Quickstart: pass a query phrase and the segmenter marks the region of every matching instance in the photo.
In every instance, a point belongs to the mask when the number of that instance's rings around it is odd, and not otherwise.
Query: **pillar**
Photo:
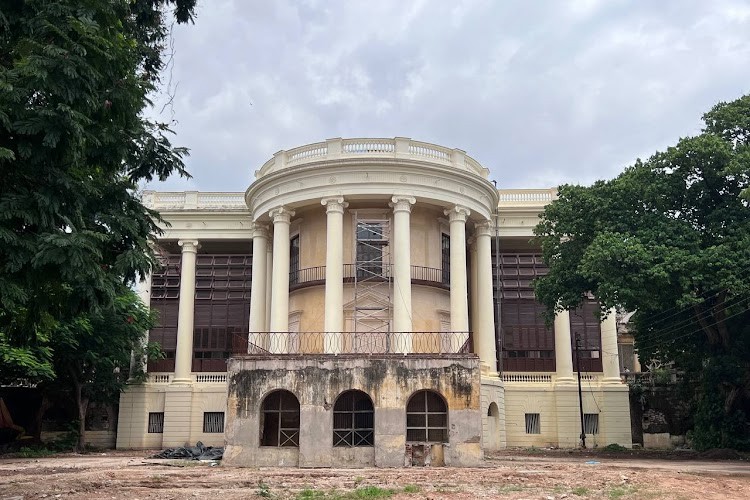
[[[622,383],[620,375],[616,323],[616,311],[612,308],[603,320],[601,326],[601,336],[602,358],[604,383],[618,384]]]
[[[468,247],[470,252],[469,264],[470,272],[469,280],[470,294],[469,293],[470,300],[469,304],[470,318],[470,328],[472,332],[479,332],[478,321],[478,307],[477,302],[478,298],[477,283],[478,285],[477,266],[477,247],[475,238],[470,238]]]
[[[178,314],[177,338],[175,360],[175,372],[173,382],[178,383],[191,382],[193,341],[194,319],[195,289],[196,258],[199,242],[195,240],[181,240],[177,243],[182,249]]]
[[[461,206],[456,206],[444,212],[449,218],[450,230],[450,295],[451,329],[453,333],[451,342],[454,352],[458,351],[463,343],[461,337],[454,332],[469,332],[468,309],[467,276],[466,269],[466,244],[465,225],[471,210]]]
[[[288,331],[289,313],[290,222],[294,213],[283,206],[270,211],[268,215],[272,218],[274,227],[273,242],[273,264],[272,275],[270,331],[272,333],[270,352],[284,352],[286,348],[287,334],[283,333]]]
[[[497,365],[493,300],[493,290],[491,246],[492,224],[488,221],[476,225],[477,289],[477,325],[478,329],[475,333],[475,348],[481,363],[489,368],[491,374],[497,374]]]
[[[414,197],[397,195],[392,197],[390,205],[393,209],[393,281],[394,285],[393,310],[394,331],[400,334],[400,338],[395,340],[395,352],[409,353],[412,349],[411,332],[413,331],[412,316],[411,272],[410,219],[411,207],[416,201]]]
[[[252,266],[251,287],[249,333],[249,344],[259,344],[264,336],[258,334],[266,331],[266,311],[267,293],[266,289],[267,281],[268,233],[266,226],[255,222],[252,232],[253,243],[252,246]]]
[[[264,330],[267,332],[271,331],[270,329],[271,307],[272,276],[273,274],[273,247],[271,237],[267,243],[266,273],[265,300],[266,311],[265,312],[265,325]]]
[[[327,220],[325,285],[324,338],[326,353],[340,353],[342,349],[342,333],[344,329],[343,304],[343,228],[344,210],[348,205],[341,196],[321,199],[321,204],[326,207]]]
[[[556,362],[556,383],[573,383],[575,380],[573,370],[571,336],[569,311],[565,310],[556,313],[554,321],[555,350]]]

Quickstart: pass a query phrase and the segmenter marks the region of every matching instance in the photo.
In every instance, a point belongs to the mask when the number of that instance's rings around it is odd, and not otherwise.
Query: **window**
[[[203,433],[224,433],[224,412],[204,412],[203,427]]]
[[[333,423],[333,447],[347,447],[370,446],[374,445],[374,410],[372,401],[366,393],[356,390],[351,390],[343,393],[338,397],[334,406]]]
[[[578,364],[576,360],[576,334],[580,339],[578,356],[580,357],[580,371],[585,372],[602,372],[601,345],[601,324],[597,314],[599,307],[598,301],[590,300],[586,300],[578,309],[570,311],[570,323],[572,354],[574,370],[578,370]]]
[[[290,243],[290,263],[289,267],[290,271],[290,285],[297,284],[299,281],[300,257],[300,240],[298,234],[291,238]]]
[[[448,443],[448,420],[447,405],[441,396],[436,392],[424,390],[416,393],[408,401],[406,410],[407,426],[406,442],[423,442]]]
[[[300,406],[296,397],[290,391],[280,390],[270,393],[264,400],[261,407],[261,446],[292,447],[299,447],[300,412]]]
[[[442,283],[450,285],[450,239],[449,235],[443,233],[441,242],[442,272]]]
[[[540,413],[525,413],[525,424],[526,434],[541,434],[540,425]]]
[[[584,430],[585,434],[589,434],[593,435],[598,434],[599,428],[599,414],[584,414]]]
[[[555,371],[555,359],[554,328],[546,325],[543,318],[544,306],[536,301],[532,285],[533,279],[548,274],[548,269],[544,264],[540,255],[531,253],[501,252],[499,256],[500,267],[494,271],[494,283],[500,285],[502,301],[500,322],[495,318],[500,330],[498,340],[502,347],[503,369],[509,371]],[[493,245],[493,269],[496,263],[496,249]]]
[[[164,412],[150,412],[148,418],[148,433],[163,433],[164,423]]]

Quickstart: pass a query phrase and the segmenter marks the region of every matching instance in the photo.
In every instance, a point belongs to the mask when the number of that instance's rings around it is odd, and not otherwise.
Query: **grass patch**
[[[636,493],[638,489],[633,486],[625,485],[627,486],[623,486],[613,487],[608,493],[608,497],[614,500],[619,499],[623,497],[632,495]],[[646,498],[648,495],[645,496],[639,492],[639,498]]]
[[[16,452],[11,454],[21,458],[42,458],[51,456],[57,454],[58,452],[49,449],[45,447],[22,447]]]
[[[602,448],[603,451],[610,452],[622,452],[629,451],[629,449],[616,443],[612,443]]]
[[[584,496],[588,495],[589,491],[589,489],[585,487],[576,487],[571,490],[572,494],[579,496]]]
[[[419,486],[413,485],[407,485],[403,488],[403,492],[409,494],[418,493],[422,490]]]
[[[324,491],[311,489],[307,488],[299,492],[295,497],[296,500],[316,500],[320,499],[331,500],[350,500],[369,499],[388,498],[392,496],[396,491],[392,489],[386,489],[375,486],[367,486],[348,492],[338,492],[334,490]],[[417,487],[417,490],[412,492],[419,491]],[[406,488],[403,490],[406,492]]]
[[[258,481],[258,489],[255,495],[265,498],[272,498],[273,494],[271,493],[269,485],[267,485],[262,479]]]

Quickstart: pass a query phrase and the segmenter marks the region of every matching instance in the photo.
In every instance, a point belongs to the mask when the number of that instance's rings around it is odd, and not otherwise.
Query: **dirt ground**
[[[746,499],[750,498],[750,464],[742,460],[677,460],[627,454],[535,453],[515,452],[489,455],[483,468],[336,469],[231,468],[203,463],[146,459],[148,452],[106,452],[86,455],[64,455],[48,458],[0,458],[0,500],[76,498],[85,499],[185,499],[207,497],[223,500],[263,498],[292,499],[354,498],[431,499],[469,499],[480,498],[545,499]]]

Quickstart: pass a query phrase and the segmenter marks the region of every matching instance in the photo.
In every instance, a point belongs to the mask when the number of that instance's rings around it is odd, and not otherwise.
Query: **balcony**
[[[421,355],[468,354],[472,353],[470,332],[384,332],[371,331],[367,332],[253,332],[246,336],[242,334],[235,335],[232,340],[232,355],[278,356],[291,355],[334,355],[345,354],[360,355],[391,354],[404,355],[405,353]]]
[[[358,266],[354,264],[344,264],[343,283],[352,283],[356,280],[372,282],[392,279],[392,265],[386,265],[371,263],[364,266]],[[449,271],[441,269],[411,265],[411,284],[430,286],[448,290],[450,283]],[[290,291],[308,287],[324,285],[326,266],[318,266],[291,271],[289,277]]]

